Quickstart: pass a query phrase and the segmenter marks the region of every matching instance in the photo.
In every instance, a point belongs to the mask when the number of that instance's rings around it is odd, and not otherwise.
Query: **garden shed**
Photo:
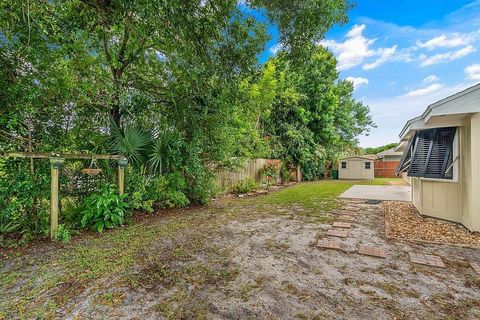
[[[374,179],[374,161],[373,157],[367,156],[352,156],[339,159],[339,179],[350,179],[369,180]]]

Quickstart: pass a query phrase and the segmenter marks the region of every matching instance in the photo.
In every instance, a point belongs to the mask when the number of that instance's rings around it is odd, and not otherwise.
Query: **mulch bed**
[[[472,247],[480,247],[480,233],[476,232],[471,232],[462,226],[458,224],[434,218],[426,217],[421,216],[413,205],[414,204],[403,202],[389,201],[383,203],[383,210],[385,217],[385,232],[387,238],[391,238],[422,242],[458,245]]]

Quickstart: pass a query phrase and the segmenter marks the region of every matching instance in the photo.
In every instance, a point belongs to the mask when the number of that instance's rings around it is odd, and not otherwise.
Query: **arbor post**
[[[127,165],[127,159],[123,158],[125,159],[120,159],[118,162],[118,181],[119,195],[123,195],[124,193],[124,186],[125,172],[125,168]]]
[[[50,233],[51,239],[54,239],[56,233],[58,228],[58,222],[59,200],[59,170],[64,162],[63,158],[56,157],[54,158],[50,158],[51,166],[51,195],[50,200],[51,204],[50,221]]]

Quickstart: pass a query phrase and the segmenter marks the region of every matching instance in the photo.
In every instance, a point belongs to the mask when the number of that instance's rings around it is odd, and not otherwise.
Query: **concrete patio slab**
[[[349,189],[339,196],[339,198],[354,199],[376,200],[397,201],[411,201],[411,186],[388,186],[366,185],[354,185]]]

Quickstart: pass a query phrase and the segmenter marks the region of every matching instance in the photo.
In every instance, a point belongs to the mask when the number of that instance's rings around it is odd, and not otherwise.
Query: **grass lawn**
[[[338,196],[355,184],[359,185],[386,185],[390,181],[402,181],[398,178],[376,178],[373,180],[325,180],[300,183],[292,187],[284,189],[266,196],[261,199],[264,203],[284,205],[300,205],[306,208],[316,208],[324,211],[328,211],[337,208],[340,202],[337,198]]]

